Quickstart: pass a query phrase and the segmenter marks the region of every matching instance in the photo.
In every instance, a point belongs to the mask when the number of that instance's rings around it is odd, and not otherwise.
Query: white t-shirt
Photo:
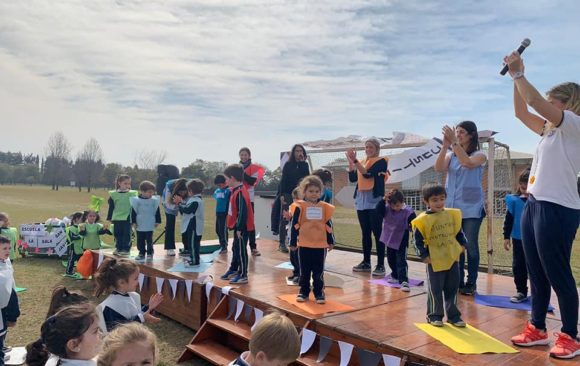
[[[563,120],[559,127],[544,134],[537,147],[534,156],[528,184],[528,191],[538,200],[552,202],[573,209],[580,209],[580,199],[577,186],[577,175],[580,170],[580,116],[565,110]]]

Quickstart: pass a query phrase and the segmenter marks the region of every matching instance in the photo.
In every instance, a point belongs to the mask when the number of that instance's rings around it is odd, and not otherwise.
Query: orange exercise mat
[[[296,301],[296,294],[287,294],[278,296],[278,298],[291,304],[311,314],[315,315],[319,315],[332,312],[340,312],[345,311],[354,310],[354,308],[350,306],[331,300],[327,299],[325,304],[316,304],[313,298],[311,296],[308,301],[301,303]]]

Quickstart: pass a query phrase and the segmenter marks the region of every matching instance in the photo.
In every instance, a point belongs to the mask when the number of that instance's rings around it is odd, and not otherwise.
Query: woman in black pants
[[[385,192],[385,180],[387,172],[387,158],[379,157],[380,151],[380,142],[373,138],[365,141],[365,153],[366,157],[361,161],[357,160],[355,149],[350,149],[345,153],[349,164],[349,179],[351,183],[357,182],[354,196],[355,200],[355,206],[362,234],[363,256],[363,261],[353,267],[353,271],[358,272],[371,272],[371,259],[372,237],[374,234],[377,253],[377,264],[371,275],[384,277],[385,273],[384,259],[385,255],[385,244],[380,242],[380,238],[382,229],[382,218],[377,214],[376,207],[377,203],[382,200]]]
[[[292,202],[292,192],[298,185],[302,179],[310,173],[309,166],[306,160],[307,157],[305,147],[299,144],[295,144],[292,148],[289,160],[287,161],[282,170],[282,175],[280,185],[280,214],[283,215],[284,211],[288,211],[289,206]],[[286,226],[288,222],[283,216],[279,221],[279,250],[286,253],[288,250],[285,243],[287,235]]]

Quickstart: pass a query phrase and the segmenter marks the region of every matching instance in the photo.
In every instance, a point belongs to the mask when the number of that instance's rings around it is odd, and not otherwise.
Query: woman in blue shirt
[[[484,152],[479,149],[478,133],[476,124],[471,121],[463,121],[454,128],[443,126],[443,147],[435,164],[435,171],[447,173],[445,185],[447,195],[445,207],[461,209],[462,213],[462,227],[467,239],[467,259],[468,267],[467,282],[464,278],[464,271],[465,253],[460,256],[460,293],[467,295],[473,295],[476,290],[476,284],[480,259],[478,237],[482,220],[485,215],[484,206],[484,195],[482,186],[483,168],[487,158]],[[451,152],[447,151],[451,148]]]

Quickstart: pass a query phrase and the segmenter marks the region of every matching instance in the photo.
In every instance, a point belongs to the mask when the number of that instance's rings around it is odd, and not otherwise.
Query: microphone
[[[521,43],[521,44],[517,50],[517,52],[521,55],[527,47],[531,44],[531,40],[527,38],[525,38]],[[507,64],[506,63],[500,73],[500,75],[505,75],[507,72],[509,68]]]

